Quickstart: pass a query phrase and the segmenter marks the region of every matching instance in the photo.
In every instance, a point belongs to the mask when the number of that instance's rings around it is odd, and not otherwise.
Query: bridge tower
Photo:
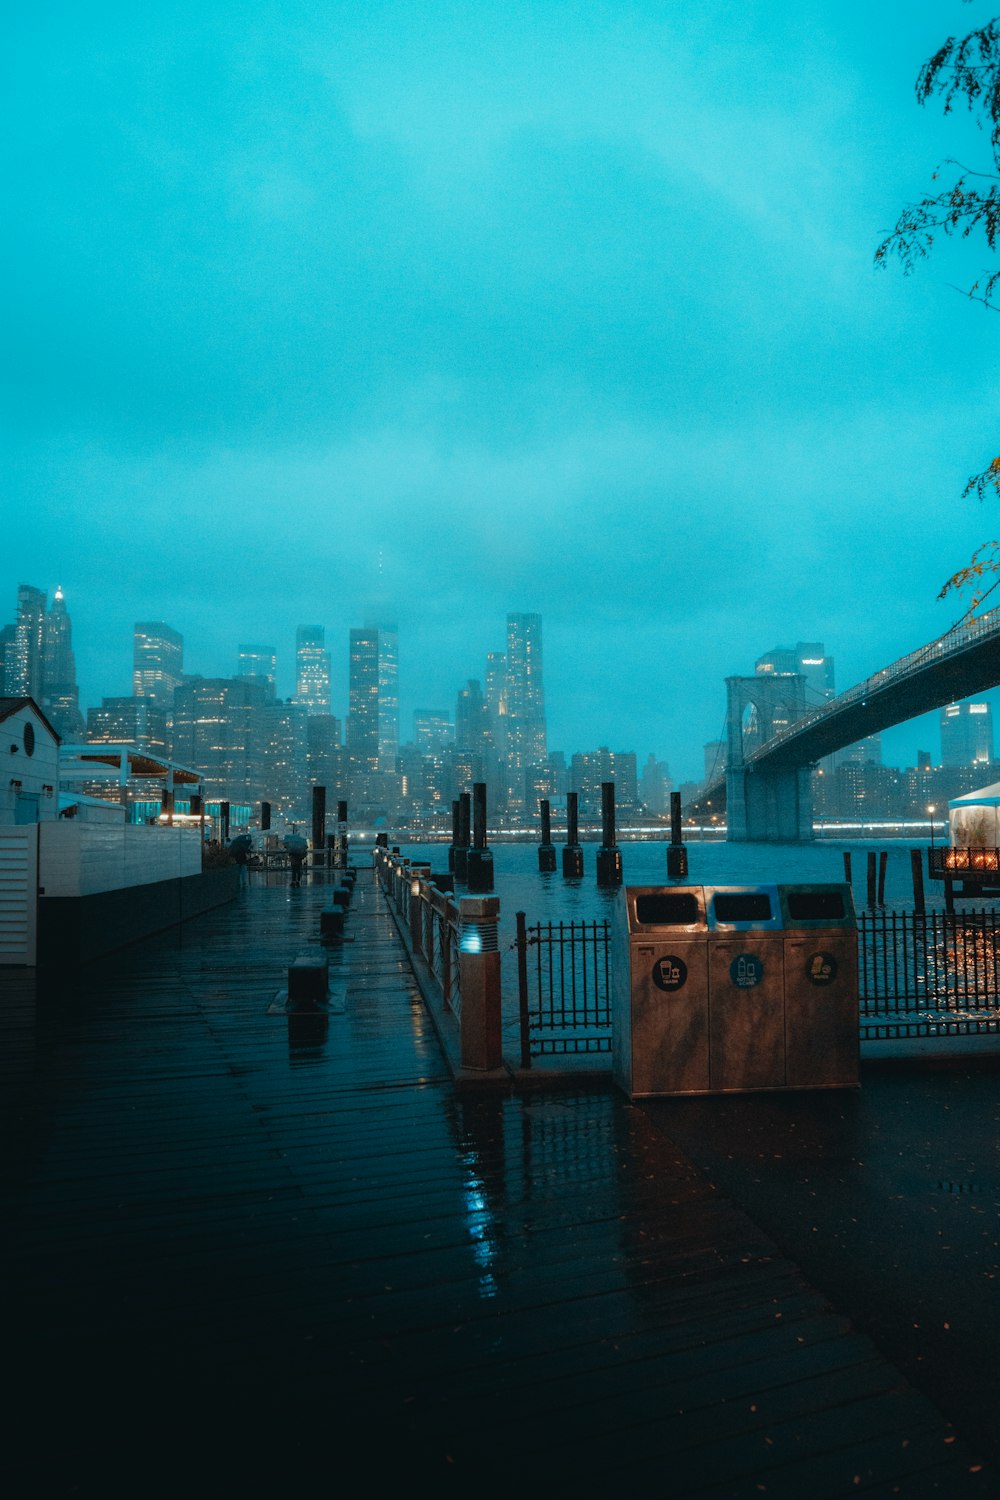
[[[813,813],[811,787],[811,766],[761,770],[746,764],[749,755],[780,729],[801,716],[806,711],[804,675],[788,673],[727,677],[727,767],[726,774],[728,842],[808,841],[813,839]]]

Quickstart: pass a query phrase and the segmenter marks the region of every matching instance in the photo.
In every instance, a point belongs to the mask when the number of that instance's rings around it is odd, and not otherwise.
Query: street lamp
[[[930,840],[931,848],[934,849],[934,815],[936,811],[936,806],[932,804],[927,807],[927,811],[930,818]]]

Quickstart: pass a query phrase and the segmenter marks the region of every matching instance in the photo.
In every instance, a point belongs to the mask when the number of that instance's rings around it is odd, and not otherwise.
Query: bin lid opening
[[[656,926],[687,926],[704,923],[698,900],[693,893],[665,891],[635,895],[635,919],[638,924]]]
[[[789,891],[786,897],[789,919],[804,921],[841,920],[847,915],[843,894],[839,891]]]
[[[764,892],[741,892],[715,894],[713,906],[715,920],[721,923],[754,922],[771,921],[773,916],[770,894]]]

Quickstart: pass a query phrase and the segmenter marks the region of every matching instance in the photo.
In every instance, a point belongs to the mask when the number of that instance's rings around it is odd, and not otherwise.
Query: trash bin
[[[619,893],[612,939],[612,1014],[614,1078],[631,1098],[687,1094],[857,1086],[859,1042],[856,920],[849,885],[763,885],[735,887],[626,887]]]
[[[856,1087],[859,1080],[859,1028],[857,927],[851,887],[846,884],[779,886],[784,932],[786,1082],[789,1087]]]
[[[619,1086],[631,1097],[709,1092],[708,935],[703,888],[699,887],[670,887],[625,887],[618,892],[613,930],[612,984],[613,1071]]]
[[[709,931],[710,1057],[710,1087],[713,1092],[782,1088],[786,1085],[782,911],[776,884],[738,887],[705,887],[705,901]]]

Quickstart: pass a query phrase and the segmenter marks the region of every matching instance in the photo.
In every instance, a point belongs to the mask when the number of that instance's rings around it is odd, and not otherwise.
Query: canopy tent
[[[950,845],[954,848],[1000,848],[1000,782],[951,800],[948,804]]]

